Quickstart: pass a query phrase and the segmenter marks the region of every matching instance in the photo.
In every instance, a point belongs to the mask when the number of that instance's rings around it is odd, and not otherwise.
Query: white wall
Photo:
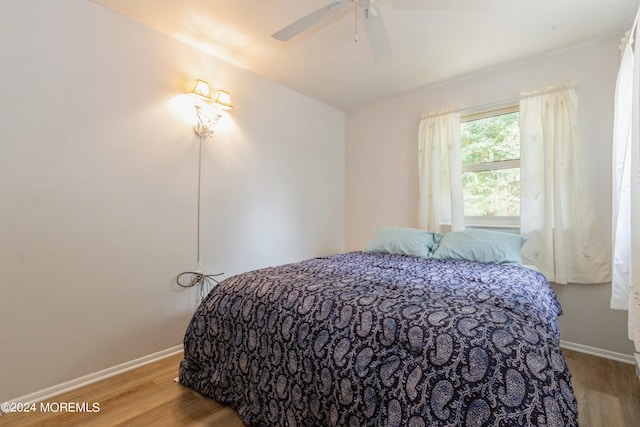
[[[173,282],[178,273],[196,267],[196,193],[198,140],[192,130],[192,109],[181,96],[195,77],[208,80],[214,88],[229,89],[236,107],[203,150],[202,258],[207,272],[233,273],[344,250],[344,113],[170,39],[85,0],[0,0],[0,51],[2,58],[0,89],[0,401],[14,398],[179,344],[195,305],[195,291],[179,289]]]
[[[393,225],[417,227],[418,179],[417,155],[418,123],[423,113],[433,113],[449,109],[466,109],[518,98],[520,93],[576,81],[579,106],[579,129],[582,139],[586,164],[597,215],[605,241],[610,247],[611,148],[613,91],[619,62],[619,37],[615,36],[598,42],[520,62],[509,64],[440,85],[417,90],[399,97],[351,111],[347,115],[346,180],[346,212],[347,250],[362,249],[378,226]],[[565,312],[559,321],[563,340],[631,355],[633,347],[626,337],[626,312],[609,310],[610,284],[554,286]]]

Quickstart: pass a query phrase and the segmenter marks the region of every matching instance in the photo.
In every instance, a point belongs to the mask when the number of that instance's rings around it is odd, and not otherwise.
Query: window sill
[[[500,231],[519,234],[520,232],[520,225],[502,224],[481,224],[475,223],[477,224],[465,224],[466,229],[483,229],[495,231]]]

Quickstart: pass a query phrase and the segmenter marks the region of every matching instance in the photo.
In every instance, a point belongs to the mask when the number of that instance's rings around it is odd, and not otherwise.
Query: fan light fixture
[[[378,59],[389,59],[392,55],[392,48],[383,18],[380,9],[374,5],[374,0],[349,0],[354,5],[355,15],[355,28],[354,41],[358,42],[358,14],[363,17],[367,35],[374,55]],[[278,31],[272,34],[272,38],[282,41],[287,41],[314,26],[325,19],[333,15],[339,14],[345,9],[349,2],[348,0],[334,0],[324,6],[304,16]]]
[[[198,120],[194,127],[195,133],[201,137],[211,137],[215,131],[215,126],[219,121],[222,116],[221,110],[228,110],[233,108],[229,92],[222,90],[217,90],[211,97],[211,91],[207,82],[202,80],[197,79],[190,94],[197,98],[200,102],[195,105],[196,113]]]

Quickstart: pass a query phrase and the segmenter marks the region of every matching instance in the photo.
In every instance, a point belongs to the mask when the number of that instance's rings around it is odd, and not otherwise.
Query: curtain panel
[[[447,113],[423,118],[420,122],[419,129],[419,226],[424,229],[435,232],[458,231],[464,229],[460,125],[460,115],[456,113]]]
[[[637,58],[640,52],[637,42],[633,41],[638,19],[637,14],[634,25],[621,43],[622,56],[616,83],[614,107],[614,123],[612,147],[612,218],[613,268],[611,308],[628,310],[628,337],[634,342],[636,351],[640,352],[640,118],[640,69]]]
[[[522,249],[523,263],[535,265],[550,281],[557,283],[602,283],[610,281],[611,273],[609,254],[604,248],[603,241],[599,232],[582,160],[582,155],[577,129],[577,98],[573,88],[557,88],[537,94],[523,97],[520,102],[521,162],[521,234],[529,238]]]

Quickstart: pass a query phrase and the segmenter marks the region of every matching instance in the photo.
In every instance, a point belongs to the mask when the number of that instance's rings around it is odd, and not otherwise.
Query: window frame
[[[465,227],[472,228],[480,228],[501,229],[505,231],[518,231],[520,227],[520,216],[470,216],[464,215]],[[519,113],[519,101],[511,101],[507,103],[476,109],[464,110],[460,115],[460,121],[461,125],[466,122],[488,118],[517,112]],[[462,165],[462,173],[469,172],[478,172],[495,170],[520,168],[520,158],[517,159],[477,163],[470,165]]]

